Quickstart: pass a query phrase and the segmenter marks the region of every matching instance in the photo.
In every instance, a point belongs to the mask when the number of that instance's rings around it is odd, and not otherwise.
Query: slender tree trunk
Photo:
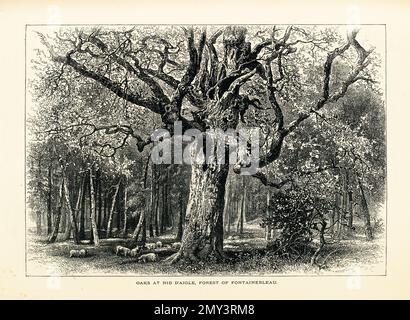
[[[164,189],[162,184],[159,184],[158,189],[158,212],[157,210],[158,216],[158,221],[159,235],[163,234],[163,209],[164,211],[163,204],[163,189]]]
[[[41,235],[42,233],[42,215],[40,210],[36,212],[36,231],[37,235]]]
[[[52,187],[52,165],[50,164],[48,168],[48,189],[47,208],[47,235],[50,235],[52,232]]]
[[[69,216],[71,217],[66,221],[70,221],[69,226],[66,230],[65,239],[68,239],[72,230],[74,242],[77,244],[79,243],[79,239],[77,226],[76,215],[78,212],[82,187],[80,185],[80,188],[77,200],[75,211],[72,210],[71,203],[70,198],[71,200],[70,191],[67,183],[67,179],[64,173],[63,174],[64,184],[64,188],[65,200]]]
[[[370,215],[368,206],[366,198],[361,180],[358,178],[359,187],[361,194],[361,200],[364,218],[365,218],[365,232],[367,240],[373,240],[373,231],[372,231]]]
[[[90,187],[90,212],[91,228],[92,238],[95,246],[99,246],[99,239],[97,226],[96,219],[95,197],[94,187],[93,176],[93,170],[91,166],[89,169],[89,173],[90,181],[89,179]]]
[[[36,213],[36,233],[37,235],[41,235],[41,219],[42,217],[41,210],[38,210]],[[38,183],[38,191],[40,195],[41,186],[41,182],[42,178],[41,171],[41,158],[39,158],[38,169],[38,175],[37,179]]]
[[[128,189],[127,182],[127,178],[125,179],[124,188],[124,215],[123,219],[124,219],[122,235],[123,237],[127,237],[127,209],[128,211],[127,203]]]
[[[145,216],[145,210],[141,210],[139,217],[139,220],[135,229],[134,230],[132,237],[133,241],[136,242],[138,241],[138,238],[140,234],[144,224]]]
[[[317,263],[317,259],[319,256],[324,247],[325,243],[325,239],[324,237],[326,226],[326,222],[324,221],[322,221],[321,227],[319,231],[319,235],[320,239],[319,246],[311,258],[311,265],[315,265]]]
[[[242,234],[243,234],[244,218],[245,214],[246,200],[246,193],[244,193],[242,197],[242,202],[241,209],[240,214],[241,212],[240,219],[240,224],[239,233]]]
[[[64,234],[63,238],[64,238],[66,230],[66,218],[68,213],[65,211],[64,210],[64,206],[62,209],[62,212],[60,220],[60,230],[64,231]]]
[[[243,197],[243,205],[241,213],[241,221],[240,232],[243,233],[244,229],[244,225],[246,221],[246,217],[247,203],[247,197],[246,188]]]
[[[154,237],[154,231],[152,221],[151,222],[149,225],[149,236],[150,238]],[[152,217],[151,218],[152,220]]]
[[[234,220],[235,217],[238,221],[238,202],[241,201],[237,198],[239,198],[239,195],[235,194],[233,197],[233,202],[231,216],[231,220]],[[236,222],[237,224],[237,220]],[[236,231],[238,231],[237,229]]]
[[[229,216],[230,196],[230,185],[231,183],[229,177],[229,173],[228,175],[226,187],[224,202],[224,209],[223,216],[225,217],[224,221],[225,221],[224,225],[224,229],[226,232],[228,228],[227,224],[231,223],[230,222]],[[228,231],[227,233],[229,234]]]
[[[155,203],[156,201],[155,212],[155,234],[157,237],[160,233],[159,224],[160,206],[160,188],[158,184],[156,187],[156,193],[155,191],[156,196]]]
[[[351,191],[349,191],[348,196],[349,210],[348,225],[349,233],[352,233],[353,229],[353,192]]]
[[[163,216],[162,220],[163,228],[163,232],[165,232],[168,226],[168,218],[169,214],[168,209],[169,209],[168,202],[168,194],[169,190],[168,181],[168,177],[167,177],[164,189],[164,194],[163,201],[164,199]],[[167,171],[168,173],[168,170]]]
[[[103,224],[102,210],[103,201],[102,198],[102,190],[101,173],[101,169],[99,168],[96,173],[97,191],[98,212],[97,221],[97,225],[98,231],[100,231]]]
[[[174,227],[173,226],[173,218],[172,205],[172,183],[170,182],[169,173],[169,167],[167,170],[167,179],[166,198],[166,212],[165,219],[166,217],[166,222],[165,226],[168,228]]]
[[[232,216],[233,206],[233,198],[234,197],[230,196],[229,207],[227,213],[227,235],[230,235],[231,231]]]
[[[167,208],[166,197],[167,188],[166,181],[161,189],[161,208],[160,227],[160,233],[163,234],[165,229],[166,218],[166,212]]]
[[[340,236],[341,216],[340,211],[340,195],[339,190],[336,190],[335,198],[335,202],[334,209],[335,213],[334,236],[335,238],[339,238]]]
[[[67,210],[65,210],[65,219],[64,232],[63,239],[65,240],[69,240],[71,236],[71,213]]]
[[[329,233],[333,238],[334,231],[335,215],[335,210],[333,209],[331,210],[329,210]]]
[[[144,218],[142,224],[142,243],[143,245],[146,243],[147,233],[146,231],[147,227],[147,216],[149,215],[150,207],[149,209],[150,198],[148,193],[149,189],[147,187],[146,189],[146,184],[145,182],[144,189],[145,207],[143,210],[144,212]]]
[[[65,176],[65,173],[63,173],[64,184],[64,188],[65,200],[68,196],[68,201],[70,203],[70,210],[68,206],[67,201],[67,200],[65,201],[66,203],[67,210],[65,210],[65,224],[63,224],[64,234],[63,239],[65,240],[69,240],[71,236],[71,214],[72,216],[71,210],[70,212],[71,207],[70,198],[70,192],[68,186],[68,181]]]
[[[120,184],[119,191],[117,196],[116,207],[116,219],[117,231],[117,235],[120,235],[121,231],[122,223],[122,208],[123,190],[123,184]]]
[[[109,238],[111,235],[112,222],[114,209],[115,207],[117,195],[118,193],[121,180],[120,178],[116,186],[115,187],[115,192],[112,199],[111,208],[109,214],[108,220],[106,233],[106,237]]]
[[[94,243],[93,227],[92,226],[91,219],[93,215],[92,209],[95,208],[94,205],[93,203],[92,205],[91,186],[90,181],[92,178],[92,171],[88,169],[87,169],[89,173],[88,186],[88,199],[87,204],[89,209],[88,214],[87,216],[86,214],[86,229],[88,229],[89,229],[90,235],[90,243]],[[88,224],[88,228],[87,228],[87,224]]]
[[[176,239],[180,241],[181,240],[183,235],[183,231],[184,219],[185,219],[184,215],[183,198],[182,193],[180,193],[179,201],[180,205],[179,209],[179,213],[178,228],[177,235]]]
[[[76,204],[74,212],[72,212],[71,207],[69,209],[72,213],[72,222],[73,236],[75,243],[79,244],[80,240],[77,219],[79,215],[81,200],[83,196],[84,183],[85,177],[83,176],[80,183],[77,198]]]
[[[149,238],[154,237],[153,223],[153,219],[155,212],[154,196],[153,191],[154,193],[154,188],[153,165],[151,165],[151,176],[150,195],[150,204],[149,223]]]
[[[236,208],[237,215],[236,230],[237,233],[240,233],[240,229],[242,214],[242,206],[243,194],[239,195],[238,194],[238,198]]]
[[[348,227],[348,222],[347,224],[348,218],[348,172],[346,168],[344,171],[344,175],[343,194],[343,224],[345,233],[349,232]]]
[[[266,214],[265,212],[266,218],[269,218],[270,214],[269,215],[270,198],[270,194],[269,189],[266,196]],[[268,223],[265,227],[265,238],[267,241],[271,240],[271,225]]]
[[[62,179],[62,180],[59,193],[59,203],[57,209],[57,214],[55,218],[55,221],[53,230],[48,240],[49,243],[53,243],[56,241],[58,234],[60,223],[61,216],[63,203],[64,201],[64,179]]]
[[[243,195],[242,193],[241,201],[240,212],[238,224],[239,233],[242,234],[243,234],[243,229],[245,216],[246,206],[246,186],[244,176],[242,178]]]
[[[155,210],[155,204],[154,202],[152,189],[151,188],[150,197],[150,206],[149,219],[149,223],[148,227],[149,231],[149,238],[154,237],[153,218],[154,218]]]
[[[84,240],[85,238],[85,228],[86,200],[87,189],[88,184],[87,183],[88,177],[88,173],[86,173],[83,182],[82,194],[81,199],[81,205],[79,227],[79,238],[80,240]]]
[[[146,242],[147,235],[146,230],[146,213],[144,213],[144,218],[142,224],[142,230],[141,245],[144,246]]]
[[[105,231],[106,231],[106,227],[108,223],[108,217],[107,213],[108,209],[108,196],[107,192],[104,192],[104,204],[103,213],[103,217],[102,228],[103,226]]]
[[[155,236],[158,236],[159,234],[158,216],[159,204],[159,194],[158,177],[157,166],[153,166],[152,168],[153,172],[153,183],[154,209],[152,215],[153,213],[154,220]]]

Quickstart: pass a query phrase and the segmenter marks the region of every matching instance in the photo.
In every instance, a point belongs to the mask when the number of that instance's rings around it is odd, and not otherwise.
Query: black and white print
[[[142,275],[146,276],[333,275],[385,275],[386,183],[385,25],[67,25],[57,26],[27,25],[26,33],[26,275],[93,276]]]

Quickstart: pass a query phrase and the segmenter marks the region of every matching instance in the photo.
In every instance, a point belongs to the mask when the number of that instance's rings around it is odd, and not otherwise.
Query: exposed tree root
[[[214,250],[210,251],[208,249],[204,249],[195,255],[191,252],[187,252],[179,251],[164,259],[164,263],[171,265],[183,262],[188,263],[197,263],[200,261],[214,261],[223,262],[227,260],[227,258],[224,253],[218,250]]]

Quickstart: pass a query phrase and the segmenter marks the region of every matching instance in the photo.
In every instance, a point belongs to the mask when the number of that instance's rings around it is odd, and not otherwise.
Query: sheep
[[[78,250],[70,250],[69,255],[70,258],[75,257],[80,257],[80,251]]]
[[[85,257],[88,253],[86,249],[81,249],[79,253],[80,253],[80,257]]]
[[[179,250],[181,247],[181,242],[176,242],[172,243],[172,249]]]
[[[85,257],[87,255],[87,251],[85,249],[77,250],[73,250],[75,249],[71,250],[70,250],[69,254],[70,258],[75,257]]]
[[[158,258],[156,254],[154,253],[150,253],[142,255],[138,258],[138,262],[146,263],[149,262],[156,262]]]
[[[146,243],[145,246],[146,248],[151,250],[156,248],[156,243]]]
[[[118,245],[116,248],[116,255],[123,255],[124,257],[131,256],[131,250],[128,248]]]
[[[131,250],[130,255],[130,256],[135,258],[141,250],[141,249],[138,245],[137,247]]]

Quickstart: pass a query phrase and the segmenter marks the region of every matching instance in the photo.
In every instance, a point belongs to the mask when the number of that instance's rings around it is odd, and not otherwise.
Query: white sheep
[[[141,250],[141,249],[138,245],[137,247],[131,250],[130,255],[132,257],[136,257]]]
[[[145,246],[146,248],[151,250],[156,248],[156,243],[146,243]]]
[[[150,253],[142,255],[138,258],[138,262],[146,263],[149,262],[156,262],[158,259],[157,255],[154,253]]]
[[[70,250],[69,254],[70,258],[73,257],[85,257],[87,255],[87,251],[85,249],[77,250],[71,249],[73,250]]]
[[[172,249],[179,250],[181,247],[181,242],[176,242],[172,243]]]
[[[116,248],[116,255],[123,255],[124,257],[131,256],[131,250],[129,248],[118,245]]]

